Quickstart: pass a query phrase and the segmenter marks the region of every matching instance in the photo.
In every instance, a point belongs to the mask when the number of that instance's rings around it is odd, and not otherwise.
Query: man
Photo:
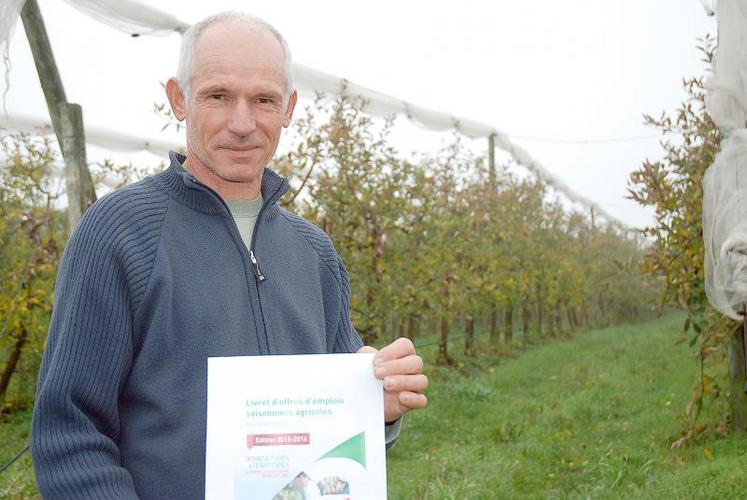
[[[266,167],[275,152],[282,128],[289,125],[297,97],[291,86],[290,55],[280,34],[260,20],[236,14],[222,14],[199,23],[184,35],[177,79],[168,80],[166,91],[176,118],[186,121],[187,155],[171,154],[171,166],[162,173],[103,197],[88,210],[69,242],[59,270],[47,348],[42,362],[32,433],[32,449],[39,488],[45,498],[200,498],[204,495],[206,380],[206,359],[213,356],[376,351],[363,345],[349,321],[347,272],[327,236],[306,221],[279,208],[276,203],[289,184]],[[406,411],[425,406],[426,377],[422,373],[422,362],[409,341],[401,338],[375,354],[374,373],[385,383],[385,422],[399,422]]]

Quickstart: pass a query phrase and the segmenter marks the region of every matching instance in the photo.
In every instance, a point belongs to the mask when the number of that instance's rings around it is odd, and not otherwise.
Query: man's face
[[[289,125],[296,97],[295,93],[284,102],[285,92],[284,56],[280,43],[271,33],[259,28],[250,28],[243,24],[234,22],[224,22],[208,27],[198,38],[192,75],[189,101],[184,101],[183,116],[178,116],[178,104],[174,107],[177,117],[186,119],[188,155],[185,165],[203,182],[227,198],[246,198],[258,195],[263,170],[275,153],[282,128]]]

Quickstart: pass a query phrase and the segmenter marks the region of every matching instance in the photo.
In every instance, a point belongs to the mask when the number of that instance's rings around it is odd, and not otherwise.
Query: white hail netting
[[[508,136],[492,126],[471,120],[428,109],[365,87],[350,81],[305,66],[297,63],[293,63],[293,71],[294,81],[299,89],[333,95],[361,96],[367,101],[363,109],[369,115],[387,118],[395,114],[405,116],[408,120],[422,128],[437,131],[457,130],[464,135],[471,138],[486,138],[492,134],[495,134],[495,146],[509,154],[515,162],[531,171],[558,192],[562,193],[571,201],[592,209],[612,224],[621,229],[628,228],[589,199],[575,192],[563,181],[551,173],[538,161],[533,158],[526,150],[512,142]]]
[[[5,109],[5,97],[9,91],[10,79],[10,65],[9,49],[10,43],[14,30],[25,0],[2,0],[0,3],[0,55],[3,61],[4,85],[4,89],[2,97],[3,105],[3,109]]]
[[[175,31],[182,33],[190,26],[172,15],[153,8],[136,0],[64,0],[69,4],[97,20],[132,35],[168,35]]]
[[[508,137],[493,126],[427,109],[364,87],[344,79],[295,63],[293,67],[294,81],[301,91],[312,92],[322,92],[329,95],[341,95],[360,96],[367,100],[366,112],[371,115],[387,118],[394,114],[403,115],[422,128],[439,131],[454,129],[471,138],[486,138],[495,133],[495,145],[510,155],[516,163],[528,169],[571,201],[591,209],[616,227],[627,231],[626,226],[589,199],[575,192],[560,179],[552,174],[525,150],[512,142]],[[70,4],[99,21],[131,34],[167,34],[174,31],[182,34],[189,25],[166,13],[134,0],[65,0]],[[150,143],[149,149],[153,151],[155,141],[147,141],[140,139],[139,144]],[[109,142],[105,147],[117,148]],[[111,133],[107,133],[109,140],[114,138]],[[86,139],[95,144],[90,136]],[[127,138],[129,144],[133,138]]]
[[[722,313],[734,319],[740,319],[740,313],[747,302],[747,3],[742,0],[719,0],[717,5],[718,45],[712,66],[713,74],[708,83],[707,109],[713,120],[725,135],[720,152],[706,172],[703,182],[703,233],[705,248],[705,268],[706,290],[710,303]]]
[[[699,0],[700,2],[703,6],[708,16],[713,16],[715,13],[715,8],[716,10],[718,4],[717,0]]]

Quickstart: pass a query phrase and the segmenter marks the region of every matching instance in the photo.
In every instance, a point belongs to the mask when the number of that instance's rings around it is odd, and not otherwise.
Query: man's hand
[[[375,377],[383,381],[384,389],[384,400],[385,422],[389,423],[394,421],[410,410],[426,407],[427,399],[422,392],[428,387],[428,378],[422,373],[423,365],[422,358],[416,354],[415,348],[411,340],[407,338],[400,338],[378,351],[373,347],[365,346],[357,352],[362,353],[376,353],[373,361]]]

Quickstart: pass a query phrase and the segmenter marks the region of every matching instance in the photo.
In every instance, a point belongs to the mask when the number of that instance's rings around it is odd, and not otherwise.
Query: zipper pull
[[[250,250],[250,257],[255,275],[257,279],[260,283],[266,280],[266,278],[259,268],[259,265],[257,260],[252,250]]]

